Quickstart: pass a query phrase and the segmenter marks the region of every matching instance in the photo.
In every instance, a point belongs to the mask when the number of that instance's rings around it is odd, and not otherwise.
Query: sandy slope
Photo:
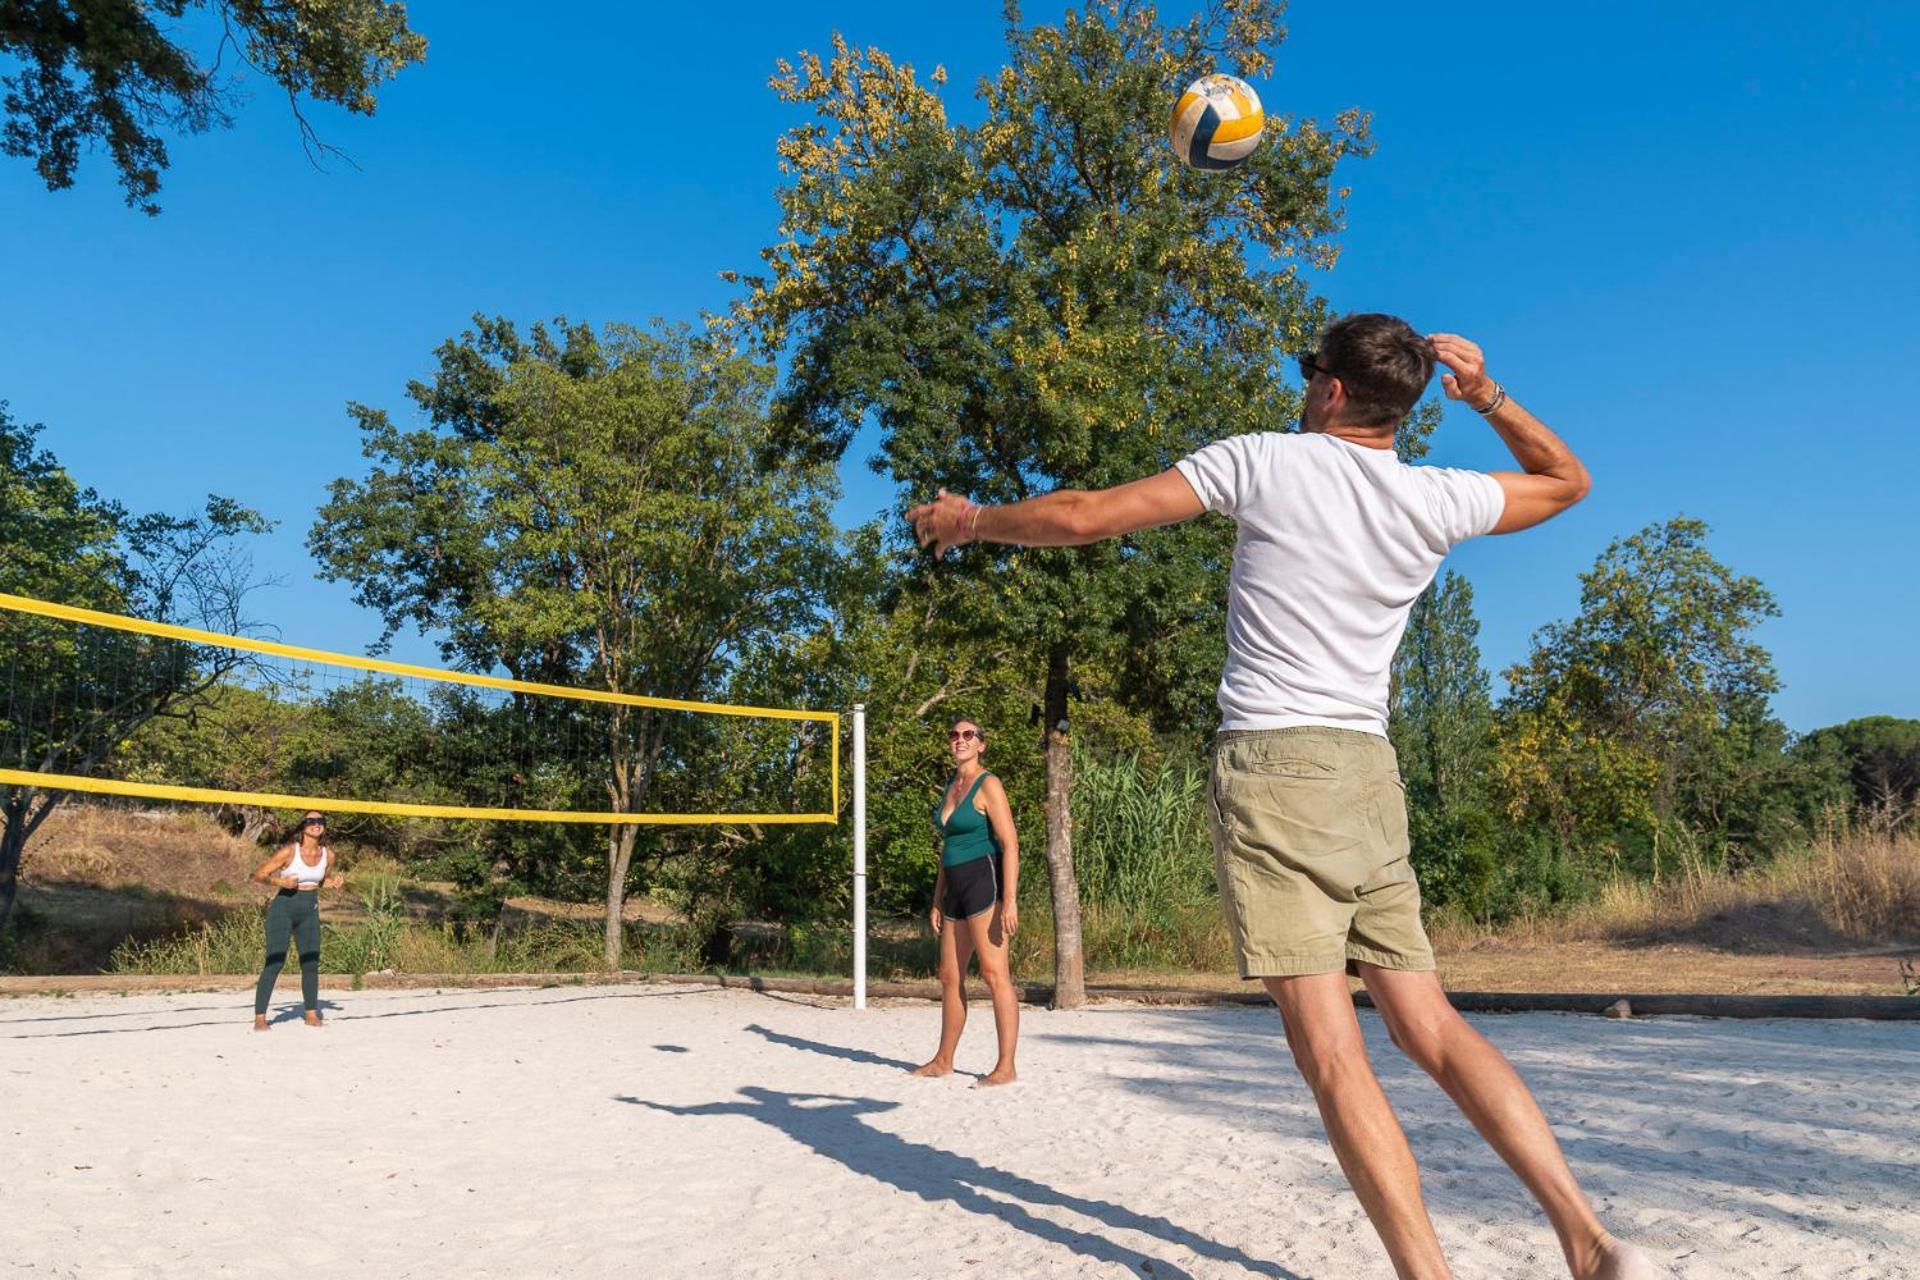
[[[1333,1162],[1268,1011],[1254,1009],[1027,1011],[1021,1085],[1000,1092],[908,1079],[900,1069],[930,1050],[938,1014],[920,1002],[856,1012],[827,1002],[708,990],[606,987],[507,991],[330,993],[332,1026],[314,1033],[291,1021],[254,1035],[243,994],[18,999],[0,1002],[1,1273],[27,1276],[207,1275],[1256,1276],[1359,1280],[1391,1274]],[[1679,1277],[1920,1277],[1920,1024],[1656,1021],[1530,1015],[1480,1020],[1535,1085],[1610,1224],[1672,1259]],[[1558,1252],[1516,1185],[1433,1088],[1397,1058],[1368,1014],[1373,1052],[1426,1167],[1434,1215],[1461,1277],[1555,1276]],[[990,1021],[979,1007],[961,1062],[982,1069],[991,1060]]]

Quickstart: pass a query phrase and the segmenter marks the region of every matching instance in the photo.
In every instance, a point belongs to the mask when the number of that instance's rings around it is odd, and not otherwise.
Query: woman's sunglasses
[[[304,819],[301,825],[304,827],[326,827],[326,819],[314,817]]]
[[[950,742],[962,741],[980,738],[979,733],[972,729],[950,730],[948,737]]]

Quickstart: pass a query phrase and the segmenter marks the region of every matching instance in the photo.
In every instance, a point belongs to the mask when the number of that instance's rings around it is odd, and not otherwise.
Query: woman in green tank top
[[[976,1082],[985,1086],[1014,1081],[1018,1029],[1018,997],[1011,982],[1008,947],[1018,924],[1018,841],[1004,787],[982,764],[985,736],[977,723],[965,718],[953,721],[947,735],[956,770],[932,816],[942,846],[930,922],[940,941],[939,976],[942,992],[942,1027],[937,1055],[910,1074],[925,1077],[946,1076],[954,1070],[954,1055],[968,1014],[964,982],[969,963],[977,954],[981,976],[992,998],[999,1053],[993,1070]]]

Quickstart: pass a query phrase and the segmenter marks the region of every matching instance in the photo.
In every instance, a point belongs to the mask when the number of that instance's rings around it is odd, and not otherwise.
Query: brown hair
[[[1432,377],[1436,361],[1431,342],[1398,317],[1377,313],[1362,313],[1342,317],[1326,329],[1316,358],[1323,370],[1342,381],[1349,401],[1342,420],[1358,426],[1397,426],[1420,399]]]

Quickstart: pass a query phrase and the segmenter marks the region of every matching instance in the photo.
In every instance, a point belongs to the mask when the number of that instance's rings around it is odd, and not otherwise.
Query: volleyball
[[[1258,96],[1249,84],[1233,76],[1217,73],[1201,77],[1186,89],[1174,108],[1170,128],[1171,145],[1181,162],[1191,167],[1208,170],[1229,170],[1244,161],[1258,146],[1264,127],[1264,116]]]

